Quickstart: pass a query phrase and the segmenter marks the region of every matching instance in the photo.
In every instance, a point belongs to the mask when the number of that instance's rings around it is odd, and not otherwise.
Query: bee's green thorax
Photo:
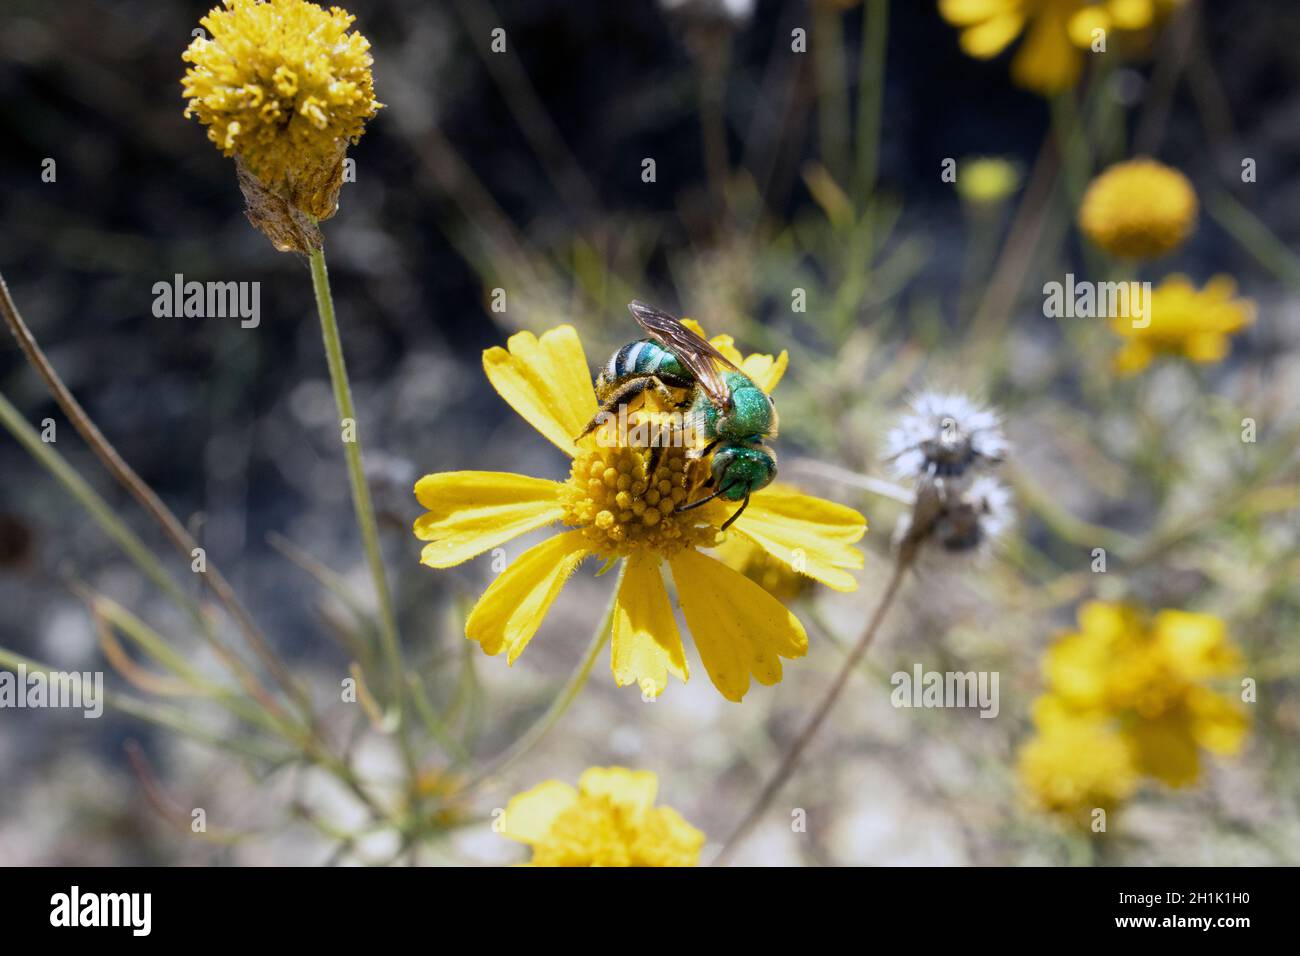
[[[695,411],[702,427],[703,435],[708,439],[738,440],[765,437],[775,433],[776,415],[771,399],[744,373],[729,370],[724,376],[731,398],[731,408],[719,408],[702,394],[695,401]]]

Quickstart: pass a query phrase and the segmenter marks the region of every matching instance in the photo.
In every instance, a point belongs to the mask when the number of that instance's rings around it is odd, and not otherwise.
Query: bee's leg
[[[706,456],[720,443],[721,439],[719,438],[711,441],[702,447],[688,449],[687,453],[687,457],[694,460],[702,459]]]
[[[720,527],[720,531],[726,531],[743,513],[749,502],[750,496],[746,495],[739,509],[728,518]]]
[[[602,405],[600,409],[575,440],[579,440],[592,432],[611,416],[617,407],[630,401],[651,385],[650,378],[642,378],[627,383],[611,395]]]

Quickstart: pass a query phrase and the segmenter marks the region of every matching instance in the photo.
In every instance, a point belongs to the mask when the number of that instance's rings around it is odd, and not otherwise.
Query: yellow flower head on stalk
[[[706,837],[670,807],[654,805],[659,782],[653,772],[612,768],[590,768],[581,775],[577,789],[563,782],[552,779],[512,798],[503,813],[502,834],[532,847],[532,865],[558,867],[664,867],[695,866]]]
[[[1019,766],[1022,782],[1043,808],[1063,813],[1113,805],[1147,776],[1176,788],[1194,784],[1200,773],[1200,751],[1226,756],[1240,752],[1248,727],[1248,716],[1231,695],[1212,689],[1210,683],[1239,673],[1241,656],[1227,636],[1225,623],[1216,616],[1164,609],[1152,617],[1129,605],[1091,602],[1079,609],[1079,630],[1062,635],[1048,651],[1043,665],[1049,689],[1036,703],[1033,716],[1039,734],[1022,749]],[[1111,787],[1101,786],[1109,772]]]
[[[1114,41],[1127,48],[1137,45],[1178,6],[1182,0],[939,0],[939,10],[945,19],[960,30],[960,46],[971,57],[992,60],[1024,33],[1024,37],[1011,64],[1012,79],[1020,86],[1045,96],[1071,88],[1078,80],[1086,54],[1097,41],[1096,29],[1104,31],[1108,45]]]
[[[1212,363],[1222,360],[1230,350],[1230,336],[1242,330],[1255,320],[1255,304],[1251,299],[1235,298],[1236,283],[1226,274],[1214,277],[1199,291],[1186,275],[1176,274],[1166,278],[1153,291],[1146,309],[1145,322],[1137,322],[1131,317],[1112,317],[1112,329],[1125,340],[1114,361],[1116,370],[1127,376],[1146,368],[1157,355],[1181,356],[1197,363]]]
[[[1081,201],[1078,218],[1080,228],[1091,241],[1110,255],[1127,260],[1151,260],[1172,252],[1190,236],[1196,222],[1198,203],[1193,185],[1181,172],[1149,158],[1139,158],[1114,164],[1093,180]]]
[[[623,564],[613,612],[611,664],[617,685],[635,684],[652,697],[664,691],[669,673],[686,682],[689,672],[661,568],[669,565],[681,607],[710,680],[727,699],[740,702],[753,679],[770,686],[782,678],[781,659],[804,656],[808,638],[798,619],[761,586],[705,552],[724,542],[720,527],[737,507],[716,501],[679,514],[681,504],[698,498],[709,473],[709,458],[692,457],[684,447],[663,447],[653,474],[648,474],[651,448],[599,444],[597,433],[575,440],[598,410],[585,352],[574,329],[566,324],[537,337],[524,331],[484,353],[484,371],[500,395],[527,421],[573,459],[567,481],[554,481],[506,473],[461,472],[426,475],[415,486],[416,497],[428,511],[414,522],[415,535],[426,542],[420,561],[433,568],[449,568],[526,533],[558,522],[566,529],[515,557],[480,597],[466,622],[466,635],[492,656],[504,652],[513,664],[533,637],[569,575],[588,557]],[[741,537],[791,568],[838,591],[853,591],[858,585],[850,571],[863,568],[863,554],[854,545],[865,532],[866,520],[855,510],[775,484],[755,493],[743,514],[725,534]],[[740,355],[729,336],[718,336],[712,344],[769,393],[784,374],[788,356]]]
[[[305,0],[224,0],[226,6],[213,8],[200,22],[209,35],[196,37],[181,58],[190,65],[182,81],[187,117],[194,115],[208,128],[208,137],[227,157],[234,157],[259,185],[292,208],[317,221],[335,214],[347,145],[359,141],[366,123],[381,107],[374,95],[369,41],[358,32],[347,32],[355,17],[336,6],[326,10]]]

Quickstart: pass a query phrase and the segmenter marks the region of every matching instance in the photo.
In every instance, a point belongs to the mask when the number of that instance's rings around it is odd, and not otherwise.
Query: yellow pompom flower
[[[671,867],[696,865],[706,837],[670,807],[654,805],[659,782],[653,772],[611,768],[590,768],[582,774],[577,788],[552,779],[510,799],[500,822],[502,834],[532,847],[531,865],[557,867]]]
[[[336,6],[326,10],[303,0],[225,0],[225,7],[215,7],[199,21],[210,35],[196,37],[182,56],[190,65],[182,81],[187,117],[196,116],[208,129],[208,137],[226,156],[236,157],[266,189],[312,218],[323,221],[335,212],[346,146],[359,140],[367,120],[381,108],[374,95],[369,41],[358,32],[347,32],[355,17]]]
[[[1078,219],[1080,228],[1089,239],[1104,251],[1118,258],[1132,260],[1151,260],[1167,254],[1182,244],[1194,229],[1198,208],[1196,193],[1190,181],[1181,172],[1149,158],[1139,158],[1115,164],[1094,179],[1081,201]]]
[[[1216,616],[1165,609],[1151,616],[1130,605],[1090,602],[1079,609],[1078,630],[1059,636],[1043,660],[1048,692],[1035,703],[1034,719],[1038,734],[1021,751],[1019,767],[1022,783],[1042,808],[1067,814],[1113,805],[1134,789],[1141,778],[1153,778],[1173,787],[1190,786],[1200,777],[1201,751],[1223,756],[1240,752],[1250,721],[1233,695],[1213,689],[1212,682],[1239,674],[1242,657],[1228,638],[1225,623]]]
[[[711,681],[728,700],[741,701],[752,679],[769,686],[782,679],[781,658],[801,658],[807,651],[807,634],[798,619],[762,587],[703,551],[721,544],[720,526],[736,508],[716,501],[680,514],[676,508],[694,498],[709,472],[709,459],[691,457],[684,447],[663,448],[653,474],[648,474],[650,448],[600,445],[595,434],[575,440],[598,410],[585,352],[574,328],[565,324],[538,337],[524,331],[484,353],[484,370],[495,389],[523,418],[573,459],[566,482],[493,472],[437,473],[420,478],[414,493],[427,512],[415,521],[414,534],[426,543],[420,561],[433,568],[450,568],[526,533],[558,522],[566,529],[515,557],[482,595],[466,622],[466,635],[492,656],[504,652],[513,664],[535,634],[566,580],[587,557],[623,564],[613,612],[611,665],[617,685],[635,684],[652,697],[664,691],[669,673],[686,682],[689,671],[661,569],[668,564],[685,618]],[[728,530],[811,578],[842,592],[857,589],[851,570],[863,568],[863,554],[854,545],[864,533],[867,522],[856,510],[775,484],[755,493],[743,514]],[[712,344],[769,393],[784,374],[788,356],[740,355],[729,336],[718,336]]]
[[[1145,369],[1157,355],[1181,356],[1197,363],[1212,363],[1222,360],[1230,350],[1230,336],[1242,330],[1255,320],[1255,304],[1251,299],[1235,298],[1237,284],[1227,275],[1215,276],[1199,291],[1187,276],[1178,274],[1167,277],[1153,290],[1143,318],[1136,321],[1130,317],[1112,318],[1112,329],[1125,340],[1114,359],[1116,371],[1126,375]]]
[[[960,45],[967,54],[978,59],[993,59],[1024,33],[1024,37],[1011,64],[1012,79],[1020,86],[1045,96],[1073,87],[1081,72],[1086,51],[1093,49],[1100,28],[1108,37],[1107,41],[1131,48],[1170,14],[1182,0],[939,0],[940,14],[960,31]]]

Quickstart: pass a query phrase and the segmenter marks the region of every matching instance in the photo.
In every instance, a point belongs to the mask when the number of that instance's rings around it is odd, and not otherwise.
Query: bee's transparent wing
[[[653,338],[676,355],[687,367],[713,402],[724,406],[730,403],[730,392],[715,362],[732,369],[737,367],[706,340],[692,331],[674,316],[634,299],[629,305],[629,309],[643,329]]]

